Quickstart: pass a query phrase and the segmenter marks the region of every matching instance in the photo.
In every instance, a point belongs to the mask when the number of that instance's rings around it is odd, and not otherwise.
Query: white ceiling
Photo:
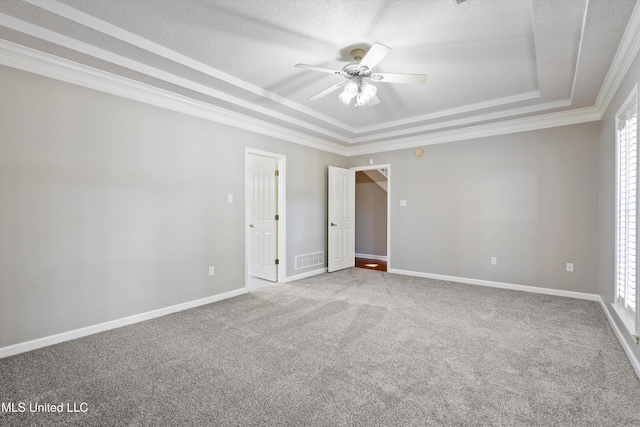
[[[382,148],[411,138],[433,136],[460,129],[564,111],[581,111],[595,105],[637,0],[468,0],[460,5],[454,0],[211,0],[207,1],[173,0],[1,0],[0,5],[0,39],[48,53],[274,125],[298,135],[340,146]],[[340,81],[343,77],[293,68],[299,62],[338,70],[351,60],[348,53],[355,47],[367,48],[376,41],[393,48],[390,54],[374,69],[378,72],[428,74],[426,85],[376,83],[381,104],[373,107],[350,108],[337,99],[338,91],[314,102],[306,98]]]

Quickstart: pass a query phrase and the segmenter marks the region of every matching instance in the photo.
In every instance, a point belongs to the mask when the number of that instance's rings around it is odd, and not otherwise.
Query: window
[[[638,118],[637,85],[616,116],[616,262],[617,266],[616,277],[615,306],[631,332],[636,335],[640,334],[640,313],[638,301],[638,272],[637,268],[638,256],[638,223],[637,219],[638,207]]]

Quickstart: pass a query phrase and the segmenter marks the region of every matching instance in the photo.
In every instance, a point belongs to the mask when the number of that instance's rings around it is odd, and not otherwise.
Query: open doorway
[[[389,215],[390,165],[378,165],[374,166],[351,168],[356,171],[355,188],[355,267],[384,271],[389,268]]]
[[[285,156],[277,154],[246,148],[245,153],[245,228],[246,232],[245,247],[245,288],[260,287],[274,283],[283,281],[286,270],[285,263],[285,220]]]

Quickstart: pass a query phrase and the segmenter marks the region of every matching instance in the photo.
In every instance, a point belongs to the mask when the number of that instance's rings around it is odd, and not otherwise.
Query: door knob
[[[249,225],[250,228],[254,228],[254,225],[252,224]]]
[[[331,223],[332,228],[333,227],[336,227],[338,225],[334,223]]]

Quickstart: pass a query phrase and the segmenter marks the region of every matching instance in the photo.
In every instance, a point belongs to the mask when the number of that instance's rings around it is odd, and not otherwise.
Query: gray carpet
[[[276,285],[221,302],[0,360],[0,397],[2,402],[27,402],[25,413],[2,413],[1,425],[71,425],[94,426],[123,425],[161,425],[398,426],[402,425],[469,426],[640,426],[640,383],[597,302],[579,300],[394,275],[377,271],[351,269],[283,285]],[[30,413],[28,404],[33,403],[87,403],[87,413]]]

